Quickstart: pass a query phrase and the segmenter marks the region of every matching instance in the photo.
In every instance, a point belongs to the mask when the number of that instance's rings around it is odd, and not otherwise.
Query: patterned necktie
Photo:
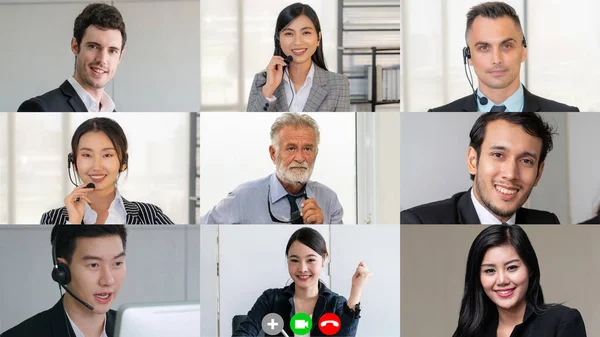
[[[303,224],[303,219],[300,215],[300,212],[296,202],[296,199],[303,195],[295,196],[288,194],[286,196],[290,204],[291,211],[290,212],[290,220],[292,224]]]
[[[506,110],[506,106],[502,105],[499,106],[495,105],[491,108],[490,112],[505,112]]]

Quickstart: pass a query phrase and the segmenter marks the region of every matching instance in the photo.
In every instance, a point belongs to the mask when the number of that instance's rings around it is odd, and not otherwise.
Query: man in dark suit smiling
[[[543,175],[545,157],[552,149],[554,132],[551,126],[543,121],[537,113],[490,112],[481,115],[472,127],[470,134],[470,145],[467,152],[467,163],[473,186],[468,191],[458,193],[448,199],[414,207],[401,212],[401,223],[406,224],[499,224],[504,223],[515,224],[559,224],[556,214],[522,207]]]

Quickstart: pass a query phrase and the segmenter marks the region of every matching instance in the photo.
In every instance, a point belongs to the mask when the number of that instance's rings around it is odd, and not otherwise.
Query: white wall
[[[600,156],[597,155],[600,144],[600,113],[569,113],[567,121],[568,123],[568,135],[569,191],[569,198],[572,223],[578,223],[584,221],[593,217],[600,203]]]
[[[467,150],[470,142],[469,133],[480,113],[402,113],[401,136],[401,163],[402,167],[400,177],[402,193],[401,198],[401,211],[422,204],[449,198],[454,194],[468,189],[472,184],[467,167]],[[566,133],[566,113],[542,113],[543,119],[558,128],[558,134],[554,138],[554,149],[548,154],[542,178],[534,189],[525,207],[529,207],[554,212],[563,224],[570,222],[568,189]]]
[[[507,0],[506,2],[515,8],[524,28],[527,41],[528,60],[523,64],[527,70],[521,72],[521,80],[532,93],[567,104],[578,106],[581,111],[597,111],[600,105],[597,95],[599,85],[596,80],[600,71],[596,61],[600,55],[600,47],[595,41],[600,29],[596,23],[595,14],[600,8],[600,4],[592,0],[578,1],[576,5],[570,2],[555,0],[548,1],[542,0]],[[481,2],[477,0],[405,0],[402,7],[403,29],[403,111],[422,111],[448,103],[471,93],[464,71],[462,52],[465,42],[466,14],[471,7]],[[477,79],[473,72],[475,83]]]
[[[203,310],[202,323],[202,335],[211,336],[219,336],[216,332],[216,290],[211,291],[212,284],[216,281],[219,286],[220,325],[219,326],[220,336],[231,335],[231,322],[234,315],[245,315],[263,291],[269,288],[281,288],[290,283],[285,256],[285,247],[290,235],[300,227],[291,225],[274,226],[264,225],[222,225],[220,226],[203,226],[201,253],[201,267],[202,279],[207,281],[202,283],[201,301]],[[364,262],[374,275],[363,290],[361,298],[362,316],[359,326],[358,335],[373,336],[397,336],[400,328],[400,266],[399,262],[400,250],[400,226],[339,226],[312,226],[325,237],[330,255],[330,260],[323,270],[322,279],[335,292],[348,298],[351,286],[351,278],[360,261]],[[219,245],[215,246],[204,245],[205,241],[217,242],[217,234]],[[215,268],[218,259],[220,267],[220,275],[217,279]],[[264,277],[245,277],[251,275]]]
[[[282,113],[208,113],[202,112],[200,120],[200,155],[199,159],[200,173],[200,214],[205,214],[238,185],[248,181],[265,177],[275,171],[275,167],[270,158],[268,149],[270,144],[270,129],[272,124]],[[324,184],[336,192],[344,211],[344,223],[356,223],[356,189],[355,118],[354,113],[314,113],[310,114],[319,125],[321,136],[318,154],[311,179]]]
[[[196,0],[167,0],[157,1],[149,0],[123,1],[110,1],[119,9],[125,21],[128,37],[123,58],[114,78],[105,89],[115,102],[117,111],[198,111],[200,104],[200,3]],[[8,0],[1,0],[0,5],[0,30],[13,33],[0,34],[0,60],[3,78],[8,80],[0,81],[0,90],[3,94],[0,104],[0,111],[15,111],[23,101],[56,88],[73,74],[74,57],[70,49],[74,20],[90,1],[84,0],[58,1],[29,1],[25,3]]]
[[[73,134],[77,127],[92,116],[88,114],[38,113],[5,113],[0,124],[13,129],[14,138],[7,141],[15,154],[14,162],[9,163],[13,168],[14,176],[8,177],[6,170],[0,171],[0,176],[13,181],[14,195],[0,194],[0,205],[6,205],[10,199],[14,204],[12,219],[3,214],[3,222],[34,224],[39,222],[42,214],[51,209],[64,206],[64,197],[71,192],[74,187],[68,179],[67,162],[67,155],[71,150],[70,142]],[[128,139],[129,151],[129,167],[119,180],[118,186],[122,195],[130,201],[142,201],[156,204],[175,222],[181,224],[188,223],[189,170],[191,165],[189,145],[190,113],[112,113],[97,115],[111,118],[121,125]],[[7,162],[7,152],[0,151],[0,162]],[[13,123],[7,126],[9,119],[7,114],[12,114]]]
[[[199,288],[199,266],[200,228],[196,226],[127,226],[128,233],[127,254],[127,276],[122,288],[113,305],[113,309],[117,310],[121,305],[129,303],[140,303],[182,301],[198,301],[200,297]],[[0,226],[0,268],[4,286],[0,298],[0,334],[30,317],[53,306],[60,297],[57,284],[51,279],[52,261],[50,234],[53,226],[31,226],[16,225],[12,226]]]

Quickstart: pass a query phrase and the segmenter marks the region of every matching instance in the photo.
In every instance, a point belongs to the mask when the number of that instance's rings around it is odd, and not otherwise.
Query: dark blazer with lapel
[[[52,308],[37,314],[0,335],[0,337],[75,337],[75,333],[68,321],[61,298]],[[116,310],[109,310],[106,314],[106,332],[108,337],[113,337],[115,328],[116,314]],[[69,331],[66,330],[68,326]]]
[[[573,106],[569,106],[565,104],[550,100],[535,95],[531,93],[523,86],[524,92],[524,101],[523,112],[579,112],[578,108]],[[478,112],[478,106],[474,93],[443,106],[431,109],[427,112]]]
[[[550,306],[550,308],[542,314],[535,314],[532,309],[528,306],[525,312],[523,322],[515,327],[510,337],[587,337],[584,321],[579,311],[562,305]],[[496,317],[489,325],[486,330],[484,337],[497,337],[498,318]]]
[[[401,212],[401,224],[481,224],[472,201],[469,188],[468,191],[455,194],[451,198],[414,207]],[[516,224],[559,224],[559,218],[553,213],[521,207],[517,211],[515,220]]]
[[[313,83],[306,103],[303,110],[305,112],[327,112],[332,111],[350,112],[350,97],[349,80],[343,75],[324,70],[315,64],[314,69]],[[281,112],[288,111],[288,105],[285,90],[286,83],[283,79],[275,91],[274,95],[278,99],[272,104],[262,95],[262,88],[266,82],[266,70],[255,75],[249,96],[247,108],[248,112]]]
[[[123,202],[126,210],[126,224],[174,224],[167,215],[166,216],[158,206],[152,204],[139,202],[131,202],[123,198]],[[68,220],[68,212],[66,207],[61,207],[49,211],[43,214],[39,224],[60,225],[64,225]]]
[[[17,111],[20,112],[88,112],[87,108],[73,87],[66,79],[60,86],[60,87],[44,94],[27,100],[20,105]]]

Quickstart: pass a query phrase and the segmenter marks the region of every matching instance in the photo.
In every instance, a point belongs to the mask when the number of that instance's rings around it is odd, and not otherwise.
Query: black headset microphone
[[[486,105],[488,103],[488,99],[485,97],[478,97],[475,89],[474,88],[473,83],[472,74],[470,70],[470,66],[468,64],[467,59],[471,58],[470,48],[468,46],[463,48],[463,60],[465,71],[465,75],[466,75],[473,92],[473,95],[478,99],[480,104],[482,105]],[[469,72],[467,75],[467,67]],[[470,77],[468,76],[471,75]]]
[[[59,291],[61,287],[68,293],[76,300],[89,309],[93,311],[94,309],[91,305],[82,300],[65,286],[71,282],[71,275],[69,266],[64,263],[58,261],[57,256],[56,250],[56,246],[59,234],[59,230],[58,227],[56,232],[55,237],[52,243],[52,249],[53,269],[51,275],[53,280],[59,284]],[[61,295],[62,298],[62,292]]]
[[[463,55],[463,60],[465,71],[465,75],[466,75],[473,92],[474,96],[478,99],[480,104],[482,105],[486,105],[488,103],[488,99],[485,97],[478,97],[474,88],[473,83],[473,78],[472,74],[470,70],[470,66],[467,65],[467,59],[470,59],[471,57],[470,47],[466,46],[467,47],[464,47],[462,51]],[[527,44],[525,36],[523,36],[522,44],[524,48],[527,48]],[[470,75],[471,75],[470,78],[467,72],[467,67]]]

